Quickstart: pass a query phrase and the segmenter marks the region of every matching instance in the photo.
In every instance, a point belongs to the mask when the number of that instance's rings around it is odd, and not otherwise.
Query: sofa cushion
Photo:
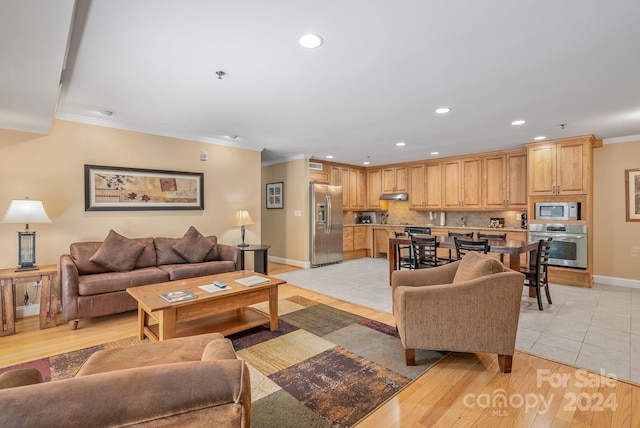
[[[175,238],[171,238],[155,237],[154,242],[157,259],[157,266],[171,264],[181,264],[188,263],[188,261],[177,253],[173,248],[174,245],[178,243],[179,239]]]
[[[155,267],[157,263],[154,241],[152,237],[146,238],[134,238],[134,240],[144,245],[144,249],[138,259],[134,268],[135,269],[150,267]]]
[[[78,291],[79,296],[89,296],[126,290],[127,288],[170,281],[168,273],[156,267],[150,267],[148,268],[136,269],[129,272],[108,272],[99,274],[87,275],[79,276]]]
[[[110,272],[111,270],[96,263],[90,261],[91,257],[96,253],[102,244],[102,242],[77,242],[70,245],[70,256],[77,268],[80,275],[92,274]]]
[[[213,245],[212,249],[211,250],[207,255],[204,260],[206,262],[219,260],[220,257],[217,242],[217,237],[215,236],[208,236],[207,239],[211,241]]]
[[[159,268],[168,273],[171,281],[197,277],[235,271],[235,263],[232,261],[215,261],[211,262],[166,265],[159,266]]]
[[[213,245],[211,241],[204,237],[195,227],[191,226],[182,238],[178,240],[178,242],[172,246],[173,250],[177,252],[181,256],[192,263],[198,263],[202,262],[212,249]]]
[[[90,259],[91,262],[96,263],[117,272],[131,271],[134,268],[139,257],[145,248],[145,246],[139,242],[125,237],[110,229],[109,234],[98,250]]]
[[[483,276],[504,271],[504,267],[498,260],[493,258],[490,256],[476,252],[469,252],[462,258],[452,282],[457,283],[477,278]]]

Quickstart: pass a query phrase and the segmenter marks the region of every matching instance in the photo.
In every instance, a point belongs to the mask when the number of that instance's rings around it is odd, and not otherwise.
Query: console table
[[[243,247],[238,247],[241,251],[241,270],[245,270],[245,252],[249,251],[254,252],[254,271],[263,274],[268,275],[268,249],[272,246],[268,245],[251,245]]]
[[[39,320],[40,318],[40,329],[43,329],[57,326],[58,286],[58,278],[57,265],[46,265],[34,270],[16,272],[15,269],[4,269],[0,270],[0,292],[2,327],[0,331],[0,336],[5,336],[15,334],[15,317],[16,313],[15,296],[15,285],[21,283],[39,282],[41,287]]]

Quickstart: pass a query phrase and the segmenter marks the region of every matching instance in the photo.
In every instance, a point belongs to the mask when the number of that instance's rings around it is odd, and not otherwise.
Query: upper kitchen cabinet
[[[364,169],[349,168],[349,184],[348,188],[349,200],[349,209],[356,210],[364,210],[366,201],[366,177]]]
[[[408,186],[409,208],[415,210],[437,210],[442,208],[441,166],[441,162],[429,162],[429,163],[409,165],[408,170]]]
[[[456,159],[446,160],[442,162],[442,177],[443,185],[442,208],[447,209],[480,209],[482,206],[482,162],[480,157],[465,157]]]
[[[380,197],[382,194],[382,178],[383,176],[382,169],[367,169],[366,177],[367,189],[367,193],[366,208],[371,210],[380,209]]]
[[[349,168],[336,165],[331,165],[330,168],[329,184],[343,187],[343,201],[342,206],[343,210],[349,210]]]
[[[592,149],[596,139],[593,135],[588,135],[551,141],[544,143],[530,143],[526,145],[528,152],[528,187],[530,196],[547,195],[557,195],[555,196],[585,194],[589,193],[592,156]]]
[[[519,150],[511,152],[496,153],[482,157],[483,169],[483,208],[496,210],[513,209],[527,209],[527,154],[526,150]]]
[[[314,182],[324,184],[330,184],[330,179],[329,166],[321,162],[311,161],[309,163],[309,178],[310,182]]]
[[[406,193],[408,189],[407,170],[406,165],[401,167],[390,167],[382,169],[382,192],[387,194],[392,193]]]

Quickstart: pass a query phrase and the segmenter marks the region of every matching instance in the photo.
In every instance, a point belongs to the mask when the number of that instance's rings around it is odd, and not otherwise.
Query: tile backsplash
[[[465,217],[465,226],[476,227],[488,227],[490,223],[490,218],[504,218],[504,228],[520,228],[521,224],[517,217],[523,211],[445,211],[445,226],[454,227],[458,227],[462,225],[460,217]],[[436,225],[440,225],[440,215],[441,211],[433,211],[433,219],[430,219],[430,211],[414,211],[408,209],[408,202],[400,201],[389,201],[389,206],[387,224],[401,224],[405,223],[423,226],[431,224]],[[357,218],[362,213],[354,212],[345,212],[344,219],[344,223],[355,223]],[[378,221],[381,216],[377,215]]]

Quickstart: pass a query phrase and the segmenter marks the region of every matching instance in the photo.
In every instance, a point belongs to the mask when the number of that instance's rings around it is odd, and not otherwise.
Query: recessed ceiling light
[[[327,155],[326,158],[329,159],[333,159],[334,156],[332,155]]]
[[[321,46],[323,43],[323,39],[319,36],[315,34],[307,34],[301,37],[300,37],[299,41],[300,45],[306,48],[311,49],[317,48]]]
[[[534,137],[534,140],[538,141],[543,140],[547,139],[546,138],[546,136],[538,136]]]
[[[450,112],[451,110],[451,108],[447,107],[443,107],[435,110],[436,113],[439,114],[445,114]]]
[[[369,161],[365,161],[364,160],[363,165],[370,165],[370,162]]]
[[[437,155],[440,153],[436,151],[433,152],[431,152],[430,155]]]
[[[398,142],[397,141],[396,146],[401,147],[405,146],[407,144],[404,142]]]
[[[516,120],[511,122],[512,125],[520,125],[525,124],[525,120]]]

